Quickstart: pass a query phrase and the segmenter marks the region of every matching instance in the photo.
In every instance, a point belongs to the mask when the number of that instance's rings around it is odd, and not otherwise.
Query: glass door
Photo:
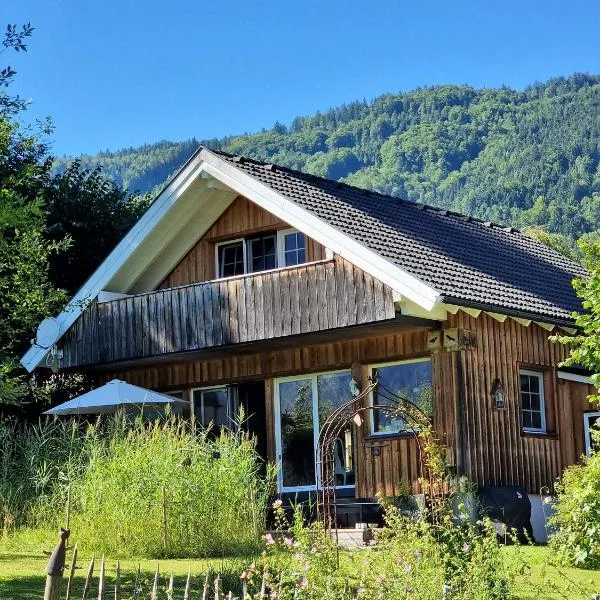
[[[278,379],[275,383],[276,400],[275,404],[276,446],[279,490],[283,492],[310,490],[316,489],[316,481],[315,464],[319,430],[329,415],[338,407],[352,398],[351,387],[351,375],[349,371],[335,372]],[[339,487],[353,487],[355,479],[355,448],[353,427],[349,424],[340,434],[335,444],[335,468],[336,482]]]

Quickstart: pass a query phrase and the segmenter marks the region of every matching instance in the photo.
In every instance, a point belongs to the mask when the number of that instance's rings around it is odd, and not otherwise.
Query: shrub
[[[600,453],[596,452],[590,457],[585,459],[583,464],[570,466],[564,472],[561,480],[557,487],[557,496],[555,504],[556,513],[551,517],[550,522],[557,529],[550,537],[550,543],[563,563],[585,568],[600,568]]]
[[[261,477],[259,460],[252,440],[243,431],[219,433],[203,430],[194,435],[187,424],[173,417],[151,423],[129,422],[123,414],[87,426],[79,421],[49,422],[33,428],[7,426],[4,431],[4,447],[10,449],[2,463],[10,475],[1,487],[2,501],[10,515],[21,515],[15,525],[54,530],[64,522],[67,488],[71,487],[71,536],[84,550],[116,556],[219,556],[254,552],[257,548],[264,528],[265,506],[270,489],[271,476]],[[20,482],[18,470],[25,467]],[[4,517],[4,529],[10,520]]]
[[[449,515],[436,525],[424,518],[415,519],[406,516],[389,503],[386,507],[386,527],[380,531],[373,545],[363,550],[338,554],[331,538],[318,523],[306,527],[302,522],[301,514],[297,511],[293,526],[286,528],[283,510],[280,506],[274,505],[279,527],[275,534],[265,536],[267,554],[257,565],[253,564],[246,572],[250,591],[255,594],[260,588],[265,570],[267,583],[278,599],[318,600],[325,599],[347,600],[374,599],[391,600],[411,598],[426,600],[435,599],[504,600],[510,597],[509,584],[512,574],[502,557],[493,527],[488,522],[471,525],[454,523]]]

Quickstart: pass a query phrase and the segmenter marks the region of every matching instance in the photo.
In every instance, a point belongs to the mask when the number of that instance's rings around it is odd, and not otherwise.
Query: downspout
[[[461,355],[458,351],[451,354],[454,373],[454,413],[456,444],[456,475],[459,477],[465,474],[464,462],[466,453],[465,448],[464,423],[464,390]]]

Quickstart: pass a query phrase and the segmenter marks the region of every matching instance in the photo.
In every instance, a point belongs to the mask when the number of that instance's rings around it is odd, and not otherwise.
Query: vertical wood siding
[[[338,259],[302,266],[159,291],[90,306],[66,335],[62,347],[64,368],[127,360],[277,338],[393,319],[395,314],[391,289],[346,261]]]
[[[215,243],[268,231],[274,231],[289,228],[287,224],[244,197],[238,196],[212,226],[164,280],[159,284],[158,289],[177,287],[194,283],[208,281],[216,278],[215,265]],[[307,238],[307,261],[313,261],[325,259],[325,248],[314,240]]]

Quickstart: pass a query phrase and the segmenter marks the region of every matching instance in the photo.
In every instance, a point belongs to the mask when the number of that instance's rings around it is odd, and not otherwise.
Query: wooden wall
[[[556,366],[568,356],[568,347],[550,342],[548,331],[535,324],[525,327],[508,318],[502,324],[484,313],[475,319],[460,311],[450,321],[448,325],[474,331],[477,338],[477,351],[459,351],[458,356],[463,384],[463,422],[465,454],[465,472],[481,485],[524,485],[530,493],[539,493],[543,485],[552,490],[556,480],[567,465],[577,461],[583,450],[583,431],[582,414],[586,407],[585,396],[592,390],[587,386],[558,379]],[[547,425],[548,433],[544,435],[523,433],[520,420],[519,368],[526,368],[544,371]],[[506,400],[506,410],[496,410],[492,407],[491,388],[496,376],[503,382]]]
[[[221,216],[164,280],[157,288],[162,289],[215,279],[215,243],[259,233],[284,229],[290,227],[286,223],[240,195],[232,203]],[[320,260],[325,258],[325,250],[323,246],[307,237],[307,261]]]
[[[463,472],[480,485],[524,485],[529,493],[537,494],[544,485],[551,489],[565,467],[577,461],[583,452],[583,413],[591,409],[585,398],[592,390],[591,386],[558,379],[556,365],[567,356],[568,348],[548,342],[549,332],[535,324],[525,327],[510,319],[501,323],[482,313],[477,319],[459,311],[443,327],[459,327],[476,333],[477,349],[433,354],[432,361],[435,411],[434,424],[439,437],[448,447],[450,460],[460,468],[460,448],[464,449]],[[104,379],[118,377],[142,386],[163,390],[205,386],[247,380],[265,380],[269,432],[273,432],[273,377],[346,368],[357,362],[364,364],[427,356],[425,329],[399,331],[289,349],[242,355],[229,354],[210,360],[109,372]],[[399,436],[371,437],[366,423],[358,430],[357,497],[372,497],[379,491],[394,496],[404,485],[418,491],[419,463],[418,449],[413,439]],[[549,431],[547,435],[523,434],[520,422],[519,367],[544,370]],[[507,408],[501,411],[493,409],[490,391],[496,376],[503,381]],[[273,433],[268,457],[273,458]]]

